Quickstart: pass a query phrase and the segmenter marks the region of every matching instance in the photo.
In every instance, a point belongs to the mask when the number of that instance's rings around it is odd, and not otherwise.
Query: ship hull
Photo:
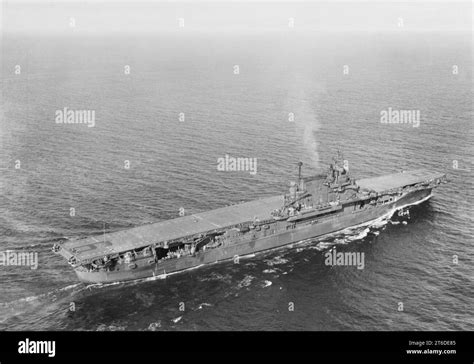
[[[405,206],[416,204],[432,196],[430,188],[410,192],[391,203],[379,206],[375,206],[361,211],[335,215],[331,218],[327,218],[320,222],[316,221],[312,224],[306,224],[289,230],[252,240],[233,244],[223,247],[201,252],[193,256],[187,256],[172,260],[162,261],[144,266],[138,266],[134,269],[93,272],[77,269],[76,273],[81,281],[92,283],[107,283],[139,279],[164,275],[194,268],[208,264],[235,258],[237,256],[243,256],[278,248],[305,240],[322,236],[375,220]]]

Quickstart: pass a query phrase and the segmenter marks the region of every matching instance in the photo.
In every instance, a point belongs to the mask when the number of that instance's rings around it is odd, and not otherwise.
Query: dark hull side
[[[197,253],[195,256],[187,256],[177,259],[168,260],[132,269],[109,271],[90,272],[78,269],[76,273],[81,281],[92,283],[106,283],[138,279],[164,275],[175,272],[193,268],[202,265],[216,262],[267,250],[278,248],[283,246],[324,235],[369,222],[385,215],[392,211],[404,206],[415,204],[431,195],[431,189],[413,191],[391,203],[348,214],[340,214],[313,224],[301,226],[296,226],[296,228],[253,240]]]

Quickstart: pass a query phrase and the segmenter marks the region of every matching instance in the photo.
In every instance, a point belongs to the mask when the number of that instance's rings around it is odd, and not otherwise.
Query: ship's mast
[[[303,163],[300,161],[299,163],[298,161],[298,182],[300,183],[302,176],[302,167]]]

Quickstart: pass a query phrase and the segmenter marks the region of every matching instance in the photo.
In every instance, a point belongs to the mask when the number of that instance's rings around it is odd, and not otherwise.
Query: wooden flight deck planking
[[[284,196],[280,195],[229,206],[213,210],[142,226],[89,238],[68,241],[62,244],[63,253],[68,252],[70,256],[74,256],[79,260],[88,260],[103,256],[139,248],[153,244],[207,232],[252,221],[256,218],[262,221],[272,219],[271,212],[283,206]]]

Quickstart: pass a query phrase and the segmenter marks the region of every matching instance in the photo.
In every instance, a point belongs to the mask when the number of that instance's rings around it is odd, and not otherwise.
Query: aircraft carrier
[[[63,256],[73,268],[81,281],[99,283],[122,281],[163,275],[279,247],[328,234],[372,221],[406,206],[416,204],[429,198],[433,188],[447,181],[445,174],[427,170],[418,170],[395,173],[372,178],[355,179],[350,176],[347,162],[338,154],[329,167],[327,173],[306,177],[302,177],[300,161],[297,179],[291,183],[287,194],[269,197],[182,217],[98,236],[69,240],[53,246],[53,251]]]

